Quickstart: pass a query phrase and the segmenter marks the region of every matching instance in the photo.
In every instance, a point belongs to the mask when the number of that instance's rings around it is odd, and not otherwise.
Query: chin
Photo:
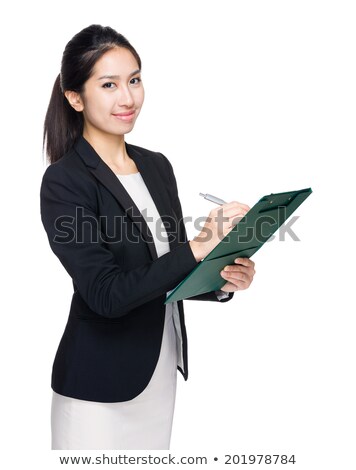
[[[124,125],[118,126],[109,126],[105,129],[103,129],[101,130],[107,133],[107,134],[116,135],[123,135],[129,133],[133,130],[134,126],[133,123],[130,123],[130,125],[122,126]]]
[[[131,128],[127,130],[122,133],[123,135],[128,134],[133,130],[133,127],[131,127]]]

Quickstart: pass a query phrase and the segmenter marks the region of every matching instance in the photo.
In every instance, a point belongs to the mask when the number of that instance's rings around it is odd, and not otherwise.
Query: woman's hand
[[[235,264],[233,265],[227,265],[220,273],[223,278],[227,281],[221,289],[222,291],[227,292],[234,292],[234,291],[247,289],[250,285],[256,272],[254,268],[255,264],[254,262],[247,258],[237,258],[234,260]]]
[[[194,255],[197,261],[200,261],[212,251],[221,241],[246,214],[250,210],[249,206],[233,200],[232,202],[224,204],[211,210],[203,228],[201,232],[189,242]]]

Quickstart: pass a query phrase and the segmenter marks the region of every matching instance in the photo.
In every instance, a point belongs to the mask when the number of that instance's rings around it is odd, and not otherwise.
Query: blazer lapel
[[[150,158],[145,157],[143,153],[129,144],[126,144],[129,156],[133,158],[138,168],[150,194],[160,215],[166,230],[171,250],[177,246],[178,246],[178,222],[172,209],[170,202],[170,196],[166,188],[166,185],[162,183],[162,176],[158,171],[156,167],[149,162]],[[167,174],[165,178],[169,178]]]
[[[124,187],[111,169],[101,158],[85,138],[81,136],[74,146],[77,152],[87,166],[89,170],[112,194],[125,211],[135,225],[136,224],[148,246],[153,260],[158,257],[153,238],[145,219]],[[173,216],[167,202],[169,200],[168,195],[157,174],[152,166],[148,165],[143,154],[129,144],[125,143],[127,152],[134,161],[151,195],[163,222],[167,215],[169,219]],[[165,224],[166,229],[171,249],[177,244],[176,239],[170,231],[170,223]]]

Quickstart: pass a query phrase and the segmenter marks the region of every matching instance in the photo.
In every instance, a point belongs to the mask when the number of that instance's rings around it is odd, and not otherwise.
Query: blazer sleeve
[[[173,168],[170,162],[161,152],[160,154],[164,159],[168,168],[169,180],[169,185],[168,189],[171,195],[172,205],[173,203],[173,208],[177,216],[179,225],[178,229],[179,235],[179,240],[186,242],[187,240],[187,235],[184,223],[181,204],[179,198],[178,189],[176,180]],[[218,301],[222,303],[230,300],[234,297],[234,292],[225,293],[225,292],[220,290],[218,291],[213,291],[202,294],[185,299],[188,300]]]
[[[80,294],[91,310],[100,315],[111,318],[123,316],[133,309],[173,289],[198,264],[187,240],[181,243],[176,248],[154,260],[126,271],[119,265],[111,252],[102,240],[95,208],[97,195],[94,188],[88,188],[88,181],[81,181],[80,175],[75,174],[61,165],[52,164],[46,170],[43,176],[40,190],[41,212],[41,219],[47,234],[51,248],[73,280]],[[77,223],[77,208],[81,208],[81,216],[85,219],[85,223]],[[63,239],[63,232],[71,234]]]

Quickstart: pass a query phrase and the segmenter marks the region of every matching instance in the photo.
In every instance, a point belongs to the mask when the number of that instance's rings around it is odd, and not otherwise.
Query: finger
[[[253,276],[255,272],[254,265],[255,264],[247,265],[240,263],[239,263],[232,265],[228,265],[224,267],[224,271],[229,272],[243,272],[247,274],[248,275]]]
[[[214,209],[212,209],[212,212],[220,213],[221,212],[223,213],[224,217],[233,217],[239,214],[246,214],[250,210],[249,207],[244,204],[231,204],[233,205],[227,204],[223,204],[222,206],[218,207],[214,207]]]
[[[231,209],[229,208],[239,207],[247,211],[250,210],[250,207],[246,204],[241,203],[237,201],[231,201],[231,202],[223,204],[222,206]]]
[[[249,282],[245,282],[241,280],[229,279],[228,278],[223,276],[226,281],[227,281],[225,285],[223,286],[224,290],[230,291],[243,290],[248,288],[250,284]]]
[[[255,267],[255,263],[251,260],[250,259],[245,257],[240,257],[242,258],[237,258],[233,261],[237,264],[242,265],[248,267],[254,268]]]
[[[234,213],[226,215],[224,212],[224,217],[227,217],[230,225],[233,226],[237,225],[246,215],[248,211],[242,208],[238,209],[236,210],[238,211],[234,211]]]
[[[234,201],[230,203],[226,203],[220,206],[213,209],[212,210],[216,212],[220,210],[223,210],[225,216],[229,216],[230,214],[234,214],[236,215],[242,213],[247,213],[250,209],[249,205],[244,204],[236,202],[238,201]]]
[[[239,268],[236,266],[228,266],[229,271],[224,270],[220,272],[221,276],[226,280],[239,287],[239,289],[247,289],[253,281],[254,274],[254,270],[242,266]],[[236,268],[232,272],[231,268]]]
[[[238,287],[239,290],[243,290],[248,288],[251,284],[252,283],[252,279],[248,277],[244,279],[235,279],[230,277],[226,277],[225,280],[230,282],[233,285],[237,287]]]
[[[236,210],[235,207],[232,212],[232,210],[228,211],[223,211],[220,207],[219,209],[212,214],[211,212],[211,214],[212,220],[216,222],[221,226],[221,222],[223,225],[231,228],[240,222],[247,212],[245,209],[240,208]],[[211,220],[210,218],[209,223]]]
[[[221,274],[223,278],[230,281],[231,282],[235,283],[240,281],[247,282],[251,282],[251,276],[249,276],[246,272],[240,271],[227,271],[223,270],[220,274]]]
[[[227,281],[221,289],[222,291],[227,292],[234,292],[240,290],[239,287]]]
[[[224,216],[227,216],[231,218],[236,217],[242,215],[246,215],[249,210],[248,206],[242,205],[235,205],[229,208],[225,208],[221,209],[224,211]]]

